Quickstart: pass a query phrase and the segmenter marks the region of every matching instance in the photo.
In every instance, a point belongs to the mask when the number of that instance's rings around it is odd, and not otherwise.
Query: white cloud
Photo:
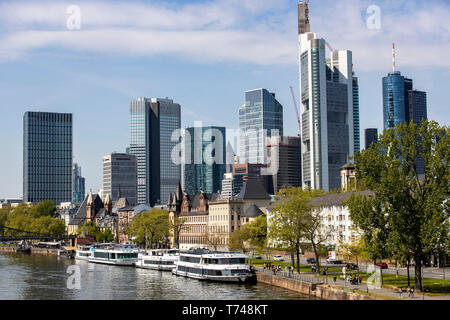
[[[137,56],[169,55],[200,62],[240,62],[262,64],[281,64],[296,65],[297,48],[296,35],[296,1],[280,0],[214,0],[180,5],[164,3],[82,1],[77,4],[81,7],[82,27],[80,31],[65,30],[69,2],[43,1],[37,2],[10,1],[0,4],[0,20],[4,30],[0,35],[0,59],[19,58],[35,49],[60,48],[72,51]],[[449,40],[450,28],[450,6],[444,2],[429,3],[425,10],[413,1],[400,0],[380,2],[382,30],[369,30],[366,26],[365,15],[366,9],[374,1],[360,0],[334,1],[311,2],[311,13],[312,29],[338,49],[347,49],[353,51],[356,71],[385,70],[391,66],[390,44],[395,40],[397,44],[399,62],[404,66],[434,67],[439,66],[450,70],[450,60],[445,57],[450,48]]]

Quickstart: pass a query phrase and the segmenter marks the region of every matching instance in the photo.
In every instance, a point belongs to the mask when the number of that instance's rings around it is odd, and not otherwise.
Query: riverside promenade
[[[342,279],[337,275],[336,283],[328,277],[306,272],[298,273],[296,271],[292,272],[279,271],[274,273],[273,271],[261,268],[256,268],[258,281],[272,285],[281,287],[299,292],[319,299],[336,300],[450,300],[450,295],[436,295],[432,296],[420,293],[415,293],[413,297],[409,297],[404,287],[403,290],[403,296],[401,299],[397,288],[382,288],[376,289],[369,285],[364,281],[360,284],[353,285],[347,281]]]

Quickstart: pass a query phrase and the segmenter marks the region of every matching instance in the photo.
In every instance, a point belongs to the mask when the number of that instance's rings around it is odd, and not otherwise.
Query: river
[[[92,263],[53,256],[0,253],[0,300],[142,300],[301,300],[305,300],[309,297],[292,291],[263,284],[251,285],[230,284],[207,282],[175,276],[169,272],[165,272],[128,267],[112,266]],[[80,289],[68,289],[68,280],[74,272],[68,272],[68,268],[72,265],[79,265],[80,277]]]

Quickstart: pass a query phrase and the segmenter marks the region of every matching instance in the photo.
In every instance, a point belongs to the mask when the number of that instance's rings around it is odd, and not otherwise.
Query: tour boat
[[[187,251],[180,252],[179,259],[175,267],[172,271],[173,274],[190,278],[201,280],[242,283],[252,283],[256,282],[256,274],[251,265],[245,262],[245,259],[249,257],[240,253],[211,251],[203,249],[195,249]]]
[[[85,245],[83,246],[78,246],[76,252],[75,259],[82,260],[89,260],[90,257],[92,257],[93,251],[90,250],[94,247],[91,245]]]
[[[138,255],[138,260],[136,264],[136,268],[141,268],[159,270],[169,271],[176,267],[176,261],[178,261],[179,250],[175,249],[155,249],[148,252],[140,253]]]
[[[111,247],[101,248],[91,247],[92,255],[88,260],[89,262],[96,263],[113,265],[122,266],[133,266],[137,263],[138,254],[135,250],[130,247],[122,247],[111,246]]]

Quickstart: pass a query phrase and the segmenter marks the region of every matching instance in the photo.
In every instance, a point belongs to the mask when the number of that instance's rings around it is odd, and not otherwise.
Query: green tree
[[[310,201],[312,197],[323,195],[323,191],[315,190],[303,190],[301,187],[297,188],[293,187],[282,190],[274,196],[276,201],[273,205],[271,209],[273,213],[270,223],[269,235],[271,239],[275,239],[284,243],[293,248],[297,258],[297,270],[299,273],[300,263],[300,248],[305,239],[311,240],[310,234],[315,234],[319,229],[317,225],[317,219]],[[317,256],[317,246],[315,250]]]
[[[157,208],[153,208],[149,211],[144,211],[136,215],[133,219],[127,230],[128,235],[135,237],[135,241],[139,243],[145,243],[146,249],[149,244],[152,249],[153,245],[159,242],[167,242],[168,237],[170,229],[169,218],[169,213],[165,210]]]
[[[437,122],[423,120],[419,126],[413,123],[402,123],[394,129],[385,130],[378,142],[373,144],[371,148],[356,155],[355,162],[358,179],[362,180],[368,188],[375,193],[374,198],[354,195],[347,199],[351,217],[357,227],[362,230],[365,241],[373,258],[380,258],[388,254],[407,258],[411,257],[415,264],[415,286],[418,291],[423,291],[421,266],[427,255],[437,246],[448,240],[449,211],[445,201],[449,196],[449,170],[450,150],[448,133],[448,127],[440,127]],[[421,177],[417,172],[418,165],[421,160],[425,165],[425,174]]]
[[[36,217],[50,216],[51,217],[53,216],[56,210],[54,201],[46,200],[41,202],[40,202],[35,206]]]
[[[187,218],[185,217],[180,216],[180,217],[175,216],[174,218],[170,220],[169,225],[171,231],[174,239],[174,244],[175,248],[179,248],[179,241],[181,232],[186,228],[186,226]]]

